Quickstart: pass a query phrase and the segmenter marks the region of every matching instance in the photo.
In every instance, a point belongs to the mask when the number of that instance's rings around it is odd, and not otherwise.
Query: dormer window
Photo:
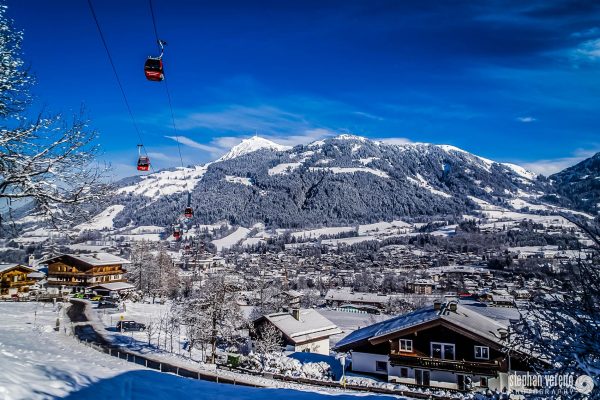
[[[483,346],[475,346],[475,359],[478,359],[489,360],[489,347]]]
[[[399,342],[399,351],[402,352],[412,352],[413,350],[413,341],[410,339],[400,339]]]

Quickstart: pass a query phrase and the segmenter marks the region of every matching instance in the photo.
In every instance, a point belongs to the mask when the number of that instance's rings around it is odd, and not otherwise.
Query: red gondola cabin
[[[179,227],[175,227],[173,232],[173,236],[175,240],[179,240],[181,237],[181,232]]]
[[[139,171],[148,171],[150,166],[150,162],[149,157],[145,156],[141,156],[138,158],[137,169]]]
[[[162,59],[156,58],[148,57],[145,63],[144,70],[147,80],[152,81],[160,81],[164,80],[164,73]]]
[[[193,209],[190,207],[186,207],[184,213],[185,218],[192,218],[193,216]]]

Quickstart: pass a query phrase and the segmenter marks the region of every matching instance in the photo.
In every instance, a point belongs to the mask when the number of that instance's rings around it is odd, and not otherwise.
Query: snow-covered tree
[[[232,285],[222,276],[213,276],[204,281],[198,292],[190,299],[182,310],[184,314],[181,319],[186,327],[190,342],[194,339],[197,344],[203,348],[206,343],[210,346],[211,363],[215,362],[217,342],[232,343],[237,334],[238,329],[244,324],[244,319],[236,300],[236,288]]]
[[[534,298],[522,312],[523,317],[512,327],[516,337],[514,345],[540,355],[550,364],[549,368],[542,366],[546,373],[574,374],[575,376],[588,375],[594,380],[595,391],[588,398],[600,398],[600,376],[600,267],[595,261],[580,260],[568,266],[562,292],[555,294],[542,294]],[[586,232],[595,244],[596,254],[600,248],[600,232],[595,228],[582,221],[570,217],[568,218]],[[580,394],[573,392],[575,398]]]
[[[103,183],[105,170],[94,161],[99,148],[93,143],[97,136],[96,132],[88,128],[88,122],[82,112],[70,118],[64,118],[61,114],[49,115],[41,113],[35,118],[30,117],[33,113],[28,109],[31,104],[30,89],[33,79],[25,67],[21,55],[23,32],[15,29],[10,19],[6,16],[7,6],[0,4],[0,201],[7,206],[8,211],[2,216],[2,220],[13,220],[13,209],[30,203],[39,214],[48,218],[56,226],[64,226],[75,220],[85,218],[88,214],[86,205],[102,200],[108,186]]]
[[[254,346],[254,351],[260,355],[262,367],[265,368],[266,354],[281,352],[282,344],[282,336],[280,331],[275,326],[270,323],[265,323],[258,329]]]

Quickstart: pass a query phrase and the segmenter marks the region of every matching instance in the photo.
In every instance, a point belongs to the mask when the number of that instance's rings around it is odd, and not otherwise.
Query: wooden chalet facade
[[[29,287],[35,284],[37,282],[32,278],[27,277],[31,273],[36,272],[35,270],[26,266],[18,264],[0,264],[0,295],[7,296],[17,295],[19,293],[25,293],[29,291]]]
[[[509,389],[508,373],[521,373],[532,370],[529,364],[530,357],[513,350],[507,354],[508,338],[508,327],[456,302],[440,303],[354,331],[336,344],[335,350],[339,352],[350,352],[352,360],[352,371],[384,377],[390,382],[448,389],[481,391]]]
[[[50,259],[45,262],[48,266],[48,287],[59,287],[72,288],[73,291],[80,291],[91,286],[115,282],[127,282],[125,276],[126,270],[123,266],[130,263],[126,259],[106,253],[95,253],[91,254],[67,254],[55,257]]]

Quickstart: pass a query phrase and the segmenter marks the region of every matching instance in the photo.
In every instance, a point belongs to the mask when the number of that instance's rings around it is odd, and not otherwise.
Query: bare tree
[[[74,221],[89,216],[89,204],[103,199],[108,186],[103,182],[106,170],[95,163],[98,147],[93,143],[97,136],[96,132],[88,128],[88,122],[82,112],[68,121],[59,114],[52,116],[42,114],[31,120],[27,108],[30,104],[29,88],[34,81],[24,68],[24,63],[21,57],[21,47],[23,32],[14,30],[11,20],[6,17],[6,6],[0,5],[0,81],[0,168],[0,200],[7,205],[7,212],[3,218],[13,222],[13,212],[15,208],[31,204],[39,215],[48,219],[55,227],[64,227]]]
[[[238,330],[242,325],[244,320],[243,316],[236,301],[236,288],[232,285],[222,276],[214,276],[204,281],[202,287],[195,300],[197,306],[200,307],[201,318],[207,323],[210,331],[209,336],[209,340],[211,351],[211,362],[215,363],[216,350],[218,341],[222,341],[226,343],[231,343]]]

